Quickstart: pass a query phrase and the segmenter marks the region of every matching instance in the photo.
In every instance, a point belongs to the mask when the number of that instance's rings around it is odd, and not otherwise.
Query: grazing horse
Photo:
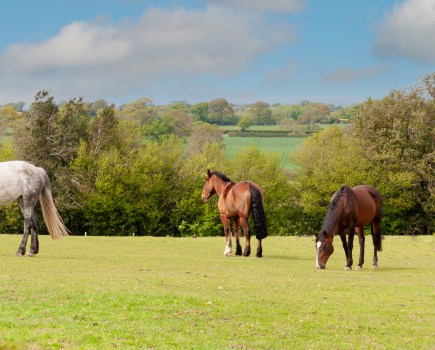
[[[250,213],[253,212],[255,234],[258,241],[256,257],[262,257],[262,249],[261,240],[267,237],[267,229],[266,218],[264,210],[264,194],[261,188],[253,182],[246,181],[235,183],[220,172],[207,170],[207,178],[202,191],[201,198],[205,202],[215,193],[219,195],[218,206],[221,220],[223,224],[226,241],[225,256],[231,256],[232,252],[232,247],[230,225],[230,218],[234,223],[234,234],[236,238],[236,255],[242,255],[242,249],[240,243],[240,233],[239,226],[241,223],[245,236],[245,248],[242,256],[249,256],[251,251],[250,244],[250,230],[248,221]]]
[[[351,188],[346,184],[332,196],[330,204],[323,222],[321,233],[317,236],[316,241],[317,252],[316,265],[317,268],[324,269],[328,259],[335,249],[332,244],[335,231],[341,238],[347,261],[345,269],[351,271],[353,262],[352,256],[353,242],[355,231],[359,237],[360,251],[360,255],[357,269],[361,269],[364,262],[364,245],[365,241],[364,230],[364,226],[370,223],[374,248],[373,267],[374,269],[378,267],[377,263],[378,261],[377,252],[382,250],[381,242],[380,225],[382,217],[382,197],[378,190],[370,186],[362,185]],[[348,229],[349,233],[348,242],[346,242],[345,230]]]
[[[39,249],[38,233],[37,228],[37,220],[34,209],[35,204],[39,198],[45,223],[52,238],[56,239],[62,236],[68,235],[68,231],[65,227],[56,209],[52,198],[51,185],[47,174],[45,170],[23,161],[10,161],[6,162],[0,162],[0,205],[5,205],[17,199],[24,218],[24,234],[16,255],[21,256],[25,255],[28,236],[31,233],[31,245],[28,255],[32,256],[38,253]]]

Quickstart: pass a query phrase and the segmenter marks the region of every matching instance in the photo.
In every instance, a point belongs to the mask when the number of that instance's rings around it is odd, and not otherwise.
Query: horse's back
[[[5,162],[0,162],[0,206],[11,202],[21,196],[32,196],[37,192],[39,194],[44,185],[45,180],[44,177],[44,170],[24,161],[9,161]]]
[[[360,185],[353,188],[352,189],[356,196],[358,201],[358,220],[361,225],[365,225],[371,222],[375,217],[380,216],[381,210],[381,199],[380,194],[374,187],[367,185]]]
[[[263,192],[259,186],[255,183],[251,181],[242,181],[234,184],[228,192],[223,200],[225,204],[225,208],[230,216],[236,215],[249,216],[251,211],[252,195],[250,188],[252,186],[258,189],[263,196]]]

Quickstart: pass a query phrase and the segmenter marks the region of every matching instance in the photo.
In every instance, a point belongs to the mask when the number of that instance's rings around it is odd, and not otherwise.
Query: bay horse
[[[258,241],[256,257],[262,257],[262,246],[261,241],[268,236],[266,218],[264,210],[264,192],[256,183],[249,181],[245,181],[234,183],[230,179],[220,172],[207,170],[207,177],[202,191],[201,198],[205,203],[215,192],[219,196],[218,205],[221,220],[224,227],[224,232],[226,240],[226,247],[224,251],[224,256],[231,256],[232,252],[232,245],[230,225],[230,220],[234,221],[234,233],[236,240],[236,251],[235,255],[242,255],[242,249],[240,243],[240,232],[239,227],[241,223],[245,237],[245,248],[243,252],[243,256],[249,256],[251,252],[250,243],[250,238],[251,234],[248,220],[251,213],[253,214],[255,235]]]
[[[39,252],[39,246],[37,224],[38,224],[34,208],[39,197],[44,220],[48,229],[50,236],[55,239],[68,235],[68,231],[64,225],[53,201],[49,177],[44,169],[23,161],[9,161],[5,162],[0,162],[0,206],[10,203],[17,200],[22,213],[24,217],[24,234],[16,255],[21,256],[25,255],[28,236],[31,235],[31,245],[28,255],[33,256]]]
[[[382,198],[380,192],[373,187],[366,185],[361,185],[351,188],[347,184],[340,188],[332,197],[325,217],[323,222],[322,229],[316,240],[317,253],[316,262],[316,267],[321,269],[325,268],[327,260],[332,254],[334,250],[332,242],[336,232],[341,238],[346,257],[346,270],[351,270],[353,262],[352,254],[354,235],[356,231],[359,238],[360,250],[359,262],[356,269],[361,269],[364,262],[364,245],[365,241],[364,230],[364,225],[371,224],[371,233],[374,247],[373,268],[376,270],[378,261],[377,252],[382,250],[381,240],[380,225],[382,217]],[[348,231],[348,242],[346,242],[346,228]]]

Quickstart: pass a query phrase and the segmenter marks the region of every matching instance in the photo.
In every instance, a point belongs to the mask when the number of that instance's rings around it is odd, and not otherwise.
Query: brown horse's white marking
[[[361,269],[364,262],[364,248],[365,238],[363,229],[365,225],[371,224],[371,231],[374,247],[373,268],[377,268],[378,257],[376,252],[382,250],[381,242],[380,225],[382,217],[382,201],[381,194],[375,188],[366,185],[362,185],[351,188],[345,185],[332,196],[330,204],[322,226],[322,230],[316,239],[316,246],[317,250],[316,261],[316,267],[321,269],[325,268],[328,258],[332,255],[334,248],[332,244],[335,232],[340,236],[346,256],[347,263],[345,269],[351,270],[353,262],[352,254],[354,234],[356,232],[359,238],[360,250],[360,255],[357,269]],[[346,242],[345,230],[348,229],[349,233],[348,242]]]
[[[218,172],[211,172],[207,169],[207,178],[202,191],[201,197],[203,201],[207,201],[215,192],[219,195],[218,206],[221,220],[223,224],[226,241],[226,245],[224,255],[229,257],[232,253],[232,246],[230,226],[230,218],[234,223],[234,234],[236,238],[236,255],[242,255],[242,251],[240,243],[240,234],[239,225],[242,225],[246,241],[243,256],[250,256],[250,230],[248,222],[249,216],[252,212],[254,220],[254,227],[258,243],[256,257],[262,257],[262,249],[261,240],[267,237],[267,230],[266,217],[264,211],[264,194],[261,188],[253,182],[246,181],[234,183],[222,173]]]

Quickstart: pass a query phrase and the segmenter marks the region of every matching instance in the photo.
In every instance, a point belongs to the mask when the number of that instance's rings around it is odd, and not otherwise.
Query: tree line
[[[350,123],[344,127],[332,126],[307,138],[297,156],[300,170],[297,174],[289,174],[279,166],[279,157],[262,153],[257,147],[252,147],[231,160],[226,159],[222,133],[217,125],[232,106],[228,104],[225,108],[211,108],[209,103],[190,106],[181,101],[167,106],[154,106],[149,99],[141,99],[117,108],[101,100],[89,104],[78,97],[58,104],[47,91],[38,92],[29,110],[8,109],[8,113],[0,113],[0,123],[4,129],[12,129],[12,141],[1,143],[0,160],[23,159],[45,168],[52,180],[56,204],[68,228],[75,234],[110,235],[199,236],[222,235],[222,228],[216,208],[216,198],[205,204],[199,199],[207,169],[222,171],[235,182],[248,179],[259,183],[266,192],[265,205],[271,235],[313,234],[319,230],[331,195],[343,185],[371,184],[379,189],[384,199],[384,219],[382,224],[383,234],[434,234],[434,166],[435,74],[430,74],[417,86],[408,90],[392,91],[381,100],[370,100],[348,109]],[[0,209],[0,233],[20,232],[21,220],[18,205],[9,205]],[[338,111],[308,102],[300,105],[313,115],[324,118]],[[257,104],[243,112],[253,115],[267,106]],[[274,106],[273,110],[284,112],[282,106]]]

